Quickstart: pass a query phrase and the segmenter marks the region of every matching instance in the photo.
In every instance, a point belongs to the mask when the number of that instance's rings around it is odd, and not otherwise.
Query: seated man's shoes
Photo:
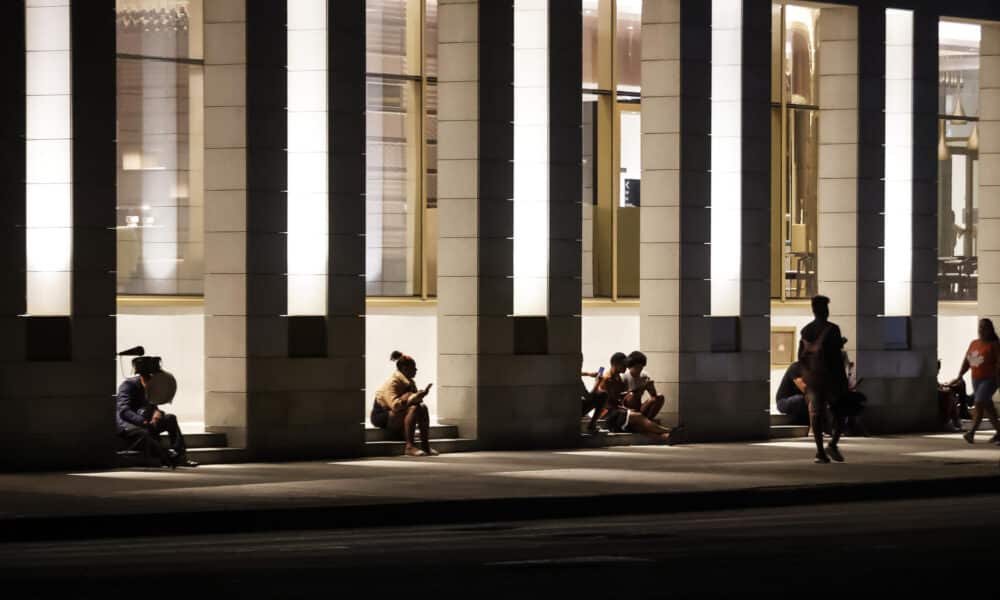
[[[186,454],[182,455],[172,448],[167,451],[167,456],[170,462],[169,466],[174,469],[179,466],[192,468],[200,466],[198,462],[188,459]]]

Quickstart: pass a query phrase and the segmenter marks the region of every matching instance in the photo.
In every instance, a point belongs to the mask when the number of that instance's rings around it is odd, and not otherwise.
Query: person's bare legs
[[[651,420],[655,418],[657,414],[661,411],[665,403],[665,397],[661,395],[651,398],[643,403],[639,411],[646,417]]]
[[[418,425],[420,430],[422,451],[429,455],[435,455],[439,454],[430,447],[430,426],[429,411],[425,404],[421,404],[418,408],[417,416],[419,421]]]
[[[634,411],[630,411],[628,425],[628,427],[631,431],[656,438],[665,443],[669,442],[670,438],[671,430],[658,424],[651,420],[640,412]]]
[[[420,410],[421,406],[410,406],[407,410],[404,423],[405,449],[405,454],[409,456],[425,456],[424,451],[420,450],[414,443],[415,431],[420,421]]]

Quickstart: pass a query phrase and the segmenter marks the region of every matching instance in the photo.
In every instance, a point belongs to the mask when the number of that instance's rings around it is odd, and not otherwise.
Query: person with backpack
[[[848,390],[848,383],[843,356],[843,348],[846,341],[837,325],[829,321],[829,297],[818,295],[813,297],[811,303],[814,319],[801,330],[801,339],[798,352],[798,359],[803,368],[811,427],[817,450],[814,463],[827,464],[832,459],[841,463],[845,460],[838,447],[842,431],[842,419],[834,409],[831,427],[831,441],[824,451],[823,433],[828,411]]]

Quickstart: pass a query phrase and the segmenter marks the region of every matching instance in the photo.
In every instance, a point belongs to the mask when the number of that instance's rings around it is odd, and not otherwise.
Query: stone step
[[[363,456],[372,457],[400,456],[404,454],[405,443],[401,441],[371,441],[366,443]],[[478,447],[477,440],[461,438],[445,438],[443,439],[432,439],[431,444],[433,448],[442,454],[460,452],[475,451]]]
[[[247,462],[250,457],[249,452],[244,448],[214,447],[203,447],[201,448],[189,448],[188,455],[191,460],[204,464],[219,464]]]
[[[770,425],[773,426],[795,425],[799,425],[802,423],[796,423],[794,417],[790,415],[772,413],[770,416]]]
[[[227,447],[228,445],[226,433],[197,432],[199,433],[184,433],[185,444],[189,450],[193,449]],[[169,447],[169,438],[166,433],[160,435],[161,446]]]
[[[809,429],[808,425],[772,425],[770,428],[770,439],[803,437],[807,436]]]
[[[595,434],[583,433],[580,438],[580,447],[585,448],[598,448],[618,446],[649,445],[659,444],[660,442],[648,436],[630,433],[612,433],[608,432]]]
[[[221,464],[245,462],[249,460],[249,454],[246,449],[240,448],[214,447],[188,448],[188,458],[201,464]],[[145,467],[152,466],[140,451],[123,451],[117,453],[116,464],[120,467]]]
[[[457,426],[453,425],[431,425],[430,430],[430,434],[431,440],[440,439],[455,439],[459,438],[459,431]],[[375,427],[366,426],[365,432],[366,442],[397,441],[389,439],[386,431]]]
[[[987,420],[985,418],[979,427],[978,431],[993,431],[992,424]],[[963,431],[967,431],[971,430],[972,424],[972,419],[962,419],[962,427]]]

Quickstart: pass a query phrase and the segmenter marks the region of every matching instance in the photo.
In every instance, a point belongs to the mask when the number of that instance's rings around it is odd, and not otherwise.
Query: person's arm
[[[599,375],[595,372],[582,371],[580,375],[584,377],[595,378]]]
[[[995,359],[995,365],[994,369],[995,375],[995,379],[997,387],[1000,387],[1000,343],[996,342],[992,343],[993,348],[993,352]]]
[[[794,379],[793,382],[798,389],[802,394],[806,394],[806,384],[804,379],[800,376]]]
[[[133,424],[137,426],[143,426],[148,423],[144,418],[132,409],[131,404],[133,392],[130,385],[126,384],[122,384],[119,388],[116,403],[119,416],[125,421]]]
[[[645,390],[649,393],[651,398],[655,398],[659,397],[654,382],[651,378],[646,385]]]
[[[952,383],[954,384],[963,379],[963,378],[966,373],[970,368],[967,358],[964,358],[959,373],[957,377]]]

